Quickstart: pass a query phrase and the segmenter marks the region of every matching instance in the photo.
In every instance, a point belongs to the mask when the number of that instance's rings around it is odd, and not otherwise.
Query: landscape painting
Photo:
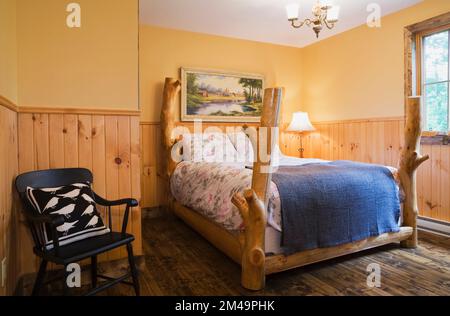
[[[264,78],[259,75],[240,74],[232,73],[226,73],[204,70],[188,69],[182,68],[182,81],[183,85],[182,94],[182,121],[192,121],[198,119],[211,122],[259,122],[262,110],[264,86]]]

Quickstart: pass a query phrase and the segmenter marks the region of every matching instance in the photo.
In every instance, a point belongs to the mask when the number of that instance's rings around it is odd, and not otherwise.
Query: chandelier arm
[[[336,23],[332,22],[328,22],[325,18],[323,21],[327,28],[331,30],[332,29],[333,29]]]
[[[308,18],[304,20],[304,23],[308,26],[309,26],[314,22],[310,19]]]
[[[294,20],[291,20],[291,24],[293,28],[300,28],[304,25],[306,21],[300,22],[298,22],[300,23],[296,25],[295,22],[299,20],[296,19],[292,19]]]

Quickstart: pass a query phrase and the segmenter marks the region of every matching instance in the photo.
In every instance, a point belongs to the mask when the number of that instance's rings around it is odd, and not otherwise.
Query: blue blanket
[[[337,161],[329,163],[314,164],[292,167],[280,167],[277,172],[273,174],[273,180],[278,187],[281,201],[282,223],[282,247],[286,255],[305,250],[328,247],[349,243],[385,233],[399,231],[400,201],[398,188],[389,169],[382,166],[345,161]]]

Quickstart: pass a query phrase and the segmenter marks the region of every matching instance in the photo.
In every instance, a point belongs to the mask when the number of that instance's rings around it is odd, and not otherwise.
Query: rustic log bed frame
[[[261,173],[262,168],[270,166],[270,162],[255,161],[253,169],[252,187],[247,190],[244,195],[236,194],[232,200],[242,215],[246,230],[238,234],[234,234],[198,213],[178,203],[173,197],[169,196],[168,207],[179,217],[242,267],[241,282],[244,288],[257,291],[265,288],[265,276],[271,274],[380,246],[386,244],[400,242],[401,246],[407,248],[417,248],[417,218],[418,212],[416,190],[416,169],[430,157],[419,154],[421,133],[421,97],[410,97],[406,111],[405,145],[402,150],[399,166],[399,177],[405,193],[405,199],[403,207],[403,225],[398,233],[388,233],[356,242],[327,248],[321,248],[299,252],[288,256],[280,254],[266,257],[265,247],[266,212],[268,201],[268,191],[272,175],[268,173]],[[181,85],[179,81],[171,78],[166,78],[165,84],[161,117],[162,141],[166,157],[165,177],[169,180],[177,165],[171,158],[171,151],[178,140],[173,137],[177,100]],[[263,108],[260,127],[267,127],[270,141],[271,127],[278,127],[279,114],[284,92],[284,88],[270,88],[265,90]],[[274,144],[273,140],[267,146],[269,155],[272,151]],[[251,139],[254,147],[259,148],[259,139]]]

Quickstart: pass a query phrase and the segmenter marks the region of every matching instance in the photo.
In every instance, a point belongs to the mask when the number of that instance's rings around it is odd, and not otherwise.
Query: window
[[[417,55],[416,58],[417,66],[417,89],[418,95],[423,95],[424,107],[424,131],[430,131],[448,134],[449,129],[450,83],[450,45],[450,25],[435,30],[419,33],[417,37],[416,48]]]

